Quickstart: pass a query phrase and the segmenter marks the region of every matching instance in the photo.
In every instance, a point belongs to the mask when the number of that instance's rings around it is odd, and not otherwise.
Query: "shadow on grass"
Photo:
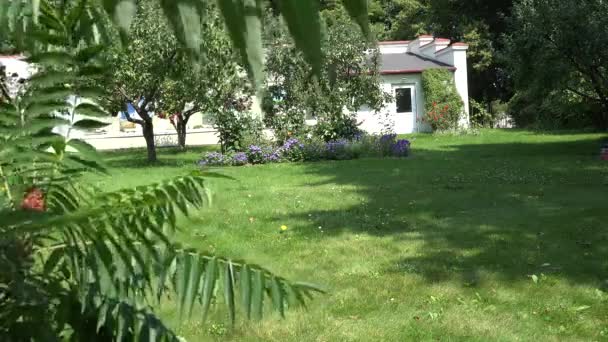
[[[560,142],[463,145],[448,145],[426,150],[414,149],[412,157],[405,159],[376,159],[327,163],[306,164],[307,173],[325,181],[307,186],[331,186],[361,198],[360,203],[340,210],[318,210],[302,213],[298,218],[324,228],[325,235],[313,234],[309,236],[338,236],[344,232],[390,237],[396,241],[417,242],[415,251],[399,256],[386,268],[387,272],[420,274],[430,282],[439,282],[461,278],[463,285],[476,286],[483,282],[486,273],[504,280],[524,280],[532,274],[554,275],[575,282],[599,284],[608,277],[608,164],[599,160],[598,138],[583,138]],[[282,222],[289,217],[277,217]]]
[[[145,149],[130,149],[107,151],[103,153],[108,167],[113,168],[124,168],[131,169],[138,168],[161,167],[174,167],[191,166],[196,164],[204,152],[214,151],[218,150],[218,146],[198,146],[194,147],[189,147],[186,151],[173,147],[161,147],[157,148],[157,154],[158,160],[154,164],[147,161]]]

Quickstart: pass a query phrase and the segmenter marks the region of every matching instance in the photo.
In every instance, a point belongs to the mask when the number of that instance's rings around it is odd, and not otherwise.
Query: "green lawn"
[[[180,324],[171,305],[163,305],[161,313],[172,322],[178,333],[192,341],[216,340],[239,341],[393,341],[430,340],[453,341],[608,340],[608,294],[598,289],[608,287],[608,163],[597,158],[602,134],[543,134],[521,131],[484,131],[474,136],[414,136],[412,157],[405,159],[366,159],[350,161],[271,165],[219,169],[237,180],[211,179],[209,184],[214,196],[213,206],[186,220],[177,238],[191,246],[258,263],[288,278],[322,284],[330,293],[316,298],[306,310],[290,312],[284,321],[272,315],[260,323],[241,322],[233,330],[228,327],[223,310],[217,310],[206,325],[197,320]],[[143,152],[119,152],[106,155],[112,170],[112,177],[93,177],[89,180],[108,189],[133,186],[161,180],[193,170],[199,151],[180,154],[160,150],[160,166],[146,167]],[[280,225],[288,225],[287,233],[280,233]]]

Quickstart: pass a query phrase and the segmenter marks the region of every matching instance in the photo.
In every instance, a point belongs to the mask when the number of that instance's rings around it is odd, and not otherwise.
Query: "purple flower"
[[[280,149],[276,149],[278,150],[272,150],[265,154],[265,161],[271,163],[276,162],[280,162],[281,160],[281,153]]]
[[[399,140],[398,140],[393,144],[391,146],[391,155],[398,157],[404,157],[408,155],[409,153],[410,148],[410,144],[409,140],[403,139]]]
[[[341,160],[348,159],[353,159],[349,152],[348,148],[350,143],[344,139],[339,139],[341,140],[330,141],[325,144],[326,158],[331,159]]]
[[[199,162],[199,166],[222,166],[226,164],[227,163],[227,159],[223,154],[216,152],[212,152],[205,154]]]
[[[239,153],[235,153],[232,157],[232,164],[236,166],[240,166],[244,165],[248,163],[248,157],[246,153],[242,152],[237,152]]]
[[[286,141],[285,142],[282,147],[284,150],[288,150],[292,148],[293,147],[303,148],[304,146],[298,139],[294,138],[291,138]]]
[[[385,134],[380,137],[380,142],[383,143],[392,143],[397,138],[397,134]]]

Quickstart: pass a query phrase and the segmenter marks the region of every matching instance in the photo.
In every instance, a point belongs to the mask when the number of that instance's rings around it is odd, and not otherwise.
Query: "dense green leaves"
[[[456,89],[452,72],[445,69],[429,69],[422,72],[422,86],[425,96],[424,111],[423,120],[434,130],[443,130],[454,129],[458,127],[460,118],[463,116],[464,112],[463,102]]]
[[[156,41],[165,45],[149,50],[161,58],[139,59],[125,61],[125,67],[111,71],[128,73],[143,67],[150,67],[147,75],[128,74],[137,81],[132,89],[110,88],[123,104],[129,101],[138,106],[141,100],[151,102],[161,84],[156,78],[147,89],[152,72],[161,70],[180,53],[183,46],[196,49],[205,45],[197,31],[204,22],[197,1],[163,2],[163,10],[181,45],[176,43],[155,25],[165,25],[162,16],[148,26],[131,24],[151,17],[135,17],[135,1],[123,0],[102,2],[80,0],[58,1],[12,1],[9,6],[0,5],[0,25],[6,29],[0,38],[7,36],[27,53],[37,72],[13,97],[2,95],[0,108],[0,260],[0,340],[57,340],[63,338],[78,340],[177,340],[177,336],[156,317],[148,304],[151,298],[163,299],[170,294],[185,315],[191,315],[198,302],[205,317],[217,303],[226,305],[231,322],[235,320],[240,306],[246,317],[262,318],[265,306],[283,315],[284,309],[300,305],[318,289],[312,286],[290,282],[259,266],[173,245],[170,234],[178,229],[179,219],[210,204],[202,175],[190,175],[155,184],[110,192],[84,186],[77,180],[86,171],[103,170],[93,147],[81,140],[68,138],[72,129],[90,129],[99,127],[106,112],[98,95],[104,92],[96,86],[107,68],[104,44],[111,35],[100,11],[100,4],[126,35],[158,34]],[[243,16],[242,27],[252,28],[242,37],[251,74],[261,75],[260,23],[261,1],[244,1],[227,16]],[[54,132],[60,123],[67,131],[64,136]]]
[[[512,23],[513,31],[508,37],[508,52],[505,56],[517,92],[510,104],[515,119],[521,126],[532,125],[553,128],[591,126],[604,130],[608,128],[608,69],[606,65],[608,54],[606,47],[608,43],[608,3],[601,0],[593,0],[576,2],[561,0],[523,0],[516,3]]]
[[[266,68],[268,77],[267,96],[263,102],[266,124],[273,128],[279,140],[285,139],[290,134],[299,134],[305,128],[305,119],[317,118],[320,124],[314,128],[324,131],[319,134],[329,140],[353,137],[341,134],[344,130],[336,128],[340,126],[353,126],[352,135],[356,130],[355,124],[346,125],[353,122],[352,114],[362,106],[366,105],[375,110],[381,109],[387,97],[380,87],[380,79],[378,71],[378,56],[375,51],[368,54],[362,53],[372,47],[362,36],[358,27],[350,21],[346,13],[336,10],[330,13],[326,11],[321,19],[325,28],[324,38],[317,44],[324,52],[324,58],[320,61],[322,70],[318,77],[312,77],[316,71],[309,65],[305,54],[300,54],[293,44],[289,34],[281,21],[271,15],[267,20],[267,44],[273,48],[267,51]]]

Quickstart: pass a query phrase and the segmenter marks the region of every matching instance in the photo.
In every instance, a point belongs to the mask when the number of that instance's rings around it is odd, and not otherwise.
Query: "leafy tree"
[[[517,3],[513,17],[513,32],[507,37],[508,47],[506,58],[509,64],[517,94],[512,103],[512,109],[519,124],[529,124],[544,121],[543,116],[562,125],[569,122],[590,123],[601,129],[608,129],[608,69],[606,65],[608,54],[606,47],[608,43],[608,3],[600,0],[582,1],[578,2],[554,0],[522,0]]]
[[[298,52],[287,34],[283,25],[273,17],[269,17],[267,44],[273,47],[268,49],[266,64],[268,79],[268,96],[264,102],[264,109],[267,115],[266,120],[275,130],[280,138],[287,138],[289,132],[295,134],[304,128],[304,120],[307,116],[315,118],[323,122],[334,122],[323,135],[330,139],[340,138],[339,132],[333,128],[351,126],[342,124],[353,121],[353,114],[364,104],[378,110],[383,106],[386,96],[380,87],[378,68],[378,53],[372,50],[367,50],[373,46],[361,39],[357,27],[350,22],[341,10],[325,11],[322,18],[325,28],[322,44],[324,55],[320,73],[316,77],[313,69],[304,63],[304,56]],[[346,108],[350,113],[344,113]]]
[[[185,65],[178,65],[185,60],[175,36],[157,4],[153,1],[145,0],[138,3],[138,13],[134,18],[130,28],[130,34],[125,46],[115,45],[109,52],[109,62],[110,68],[100,86],[108,90],[102,100],[106,107],[117,111],[121,110],[128,121],[141,126],[143,135],[146,142],[148,161],[153,162],[157,160],[154,133],[153,116],[161,99],[163,84],[168,80],[171,73],[174,68],[186,69]],[[135,109],[137,117],[128,114],[128,105]]]
[[[188,55],[182,54],[174,62],[172,71],[162,84],[160,93],[161,101],[160,110],[169,113],[171,122],[177,131],[179,146],[184,150],[186,146],[186,125],[194,113],[202,113],[214,117],[220,115],[225,109],[227,103],[239,96],[250,92],[247,79],[238,65],[235,56],[230,47],[230,41],[225,31],[216,8],[211,6],[203,13],[205,19],[202,23],[202,39],[200,49],[202,56],[198,63],[194,63]]]
[[[425,14],[428,10],[428,4],[423,1],[417,0],[372,0],[370,3],[369,14],[373,32],[379,40],[408,40],[420,34],[429,32]]]

